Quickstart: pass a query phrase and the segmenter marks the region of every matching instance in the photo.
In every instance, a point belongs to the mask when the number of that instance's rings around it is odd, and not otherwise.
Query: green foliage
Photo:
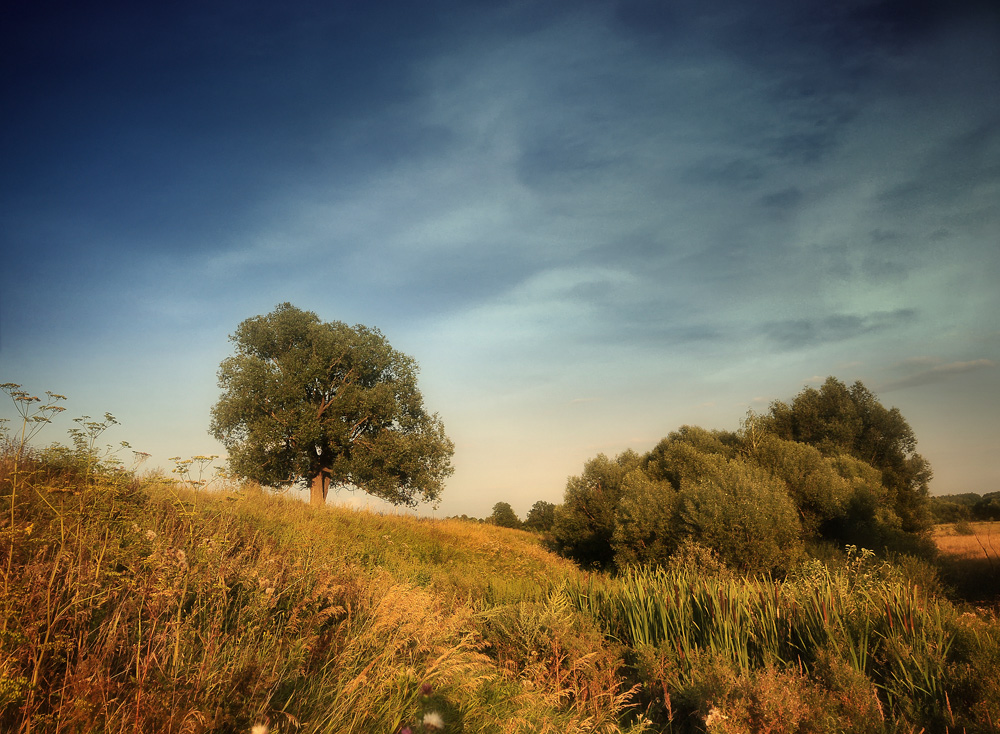
[[[929,507],[935,524],[955,523],[960,521],[967,522],[972,519],[972,513],[970,505],[949,501],[940,497],[931,497]]]
[[[509,503],[503,502],[498,502],[493,506],[492,513],[489,519],[491,523],[500,527],[515,529],[520,528],[522,524]]]
[[[453,446],[436,414],[427,414],[416,381],[417,365],[411,358],[393,349],[377,329],[324,321],[285,302],[269,314],[244,320],[231,338],[237,353],[222,362],[218,381],[224,393],[212,410],[211,432],[228,448],[231,473],[272,487],[301,481],[312,487],[312,503],[324,504],[329,486],[353,486],[393,503],[414,506],[420,501],[434,502],[440,497],[444,479],[452,473]]]
[[[936,524],[951,523],[963,520],[984,522],[1000,520],[1000,492],[993,492],[982,495],[974,493],[967,493],[930,497],[930,510]]]
[[[954,532],[958,535],[970,536],[975,535],[975,531],[970,522],[966,519],[961,519],[953,525]]]
[[[766,435],[759,440],[748,455],[757,464],[785,483],[786,490],[800,513],[805,531],[810,536],[820,536],[824,523],[844,518],[853,489],[851,482],[841,475],[836,464],[813,446],[781,439],[772,435]]]
[[[928,528],[931,520],[928,508],[928,486],[932,474],[929,463],[916,452],[916,436],[897,408],[886,409],[860,381],[850,387],[830,376],[819,389],[806,388],[795,397],[790,405],[779,401],[772,404],[769,415],[764,418],[765,428],[780,438],[813,445],[826,456],[848,455],[871,465],[881,472],[881,481],[888,491],[893,510],[900,517],[902,530],[916,533]]]
[[[677,490],[683,480],[697,477],[711,462],[710,457],[718,455],[729,459],[736,455],[737,435],[732,433],[719,431],[711,431],[695,426],[682,426],[678,431],[672,432],[642,459],[642,465],[649,476],[653,479],[669,481]]]
[[[790,405],[774,402],[768,415],[749,413],[737,432],[711,431],[696,426],[681,426],[643,456],[628,452],[612,462],[602,455],[586,465],[582,476],[569,479],[563,505],[557,509],[554,533],[560,552],[588,567],[623,568],[637,564],[666,565],[680,543],[689,537],[716,551],[728,566],[743,570],[781,572],[792,565],[808,543],[858,544],[883,552],[933,556],[933,547],[927,535],[929,465],[915,452],[915,436],[897,409],[886,410],[860,382],[848,388],[832,377],[819,390],[805,389]]]
[[[524,524],[525,529],[532,530],[538,532],[548,532],[552,528],[555,518],[555,504],[542,500],[535,502],[527,514]]]
[[[677,515],[680,505],[680,496],[668,480],[651,480],[646,473],[637,468],[627,474],[623,481],[623,493],[616,512],[612,544],[616,565],[620,568],[642,564],[659,565],[666,564],[676,549],[681,536]]]
[[[615,526],[615,514],[623,493],[624,478],[640,464],[640,456],[632,451],[626,451],[612,460],[602,454],[585,463],[583,474],[568,480],[563,504],[556,509],[552,533],[557,546],[563,554],[588,567],[609,568],[614,564],[612,542]]]
[[[761,467],[737,459],[729,460],[716,455],[698,478],[682,481],[680,491],[680,520],[684,529],[692,538],[717,552],[728,565],[748,573],[783,572],[798,560],[803,550],[802,528],[797,516],[794,504],[782,483]]]

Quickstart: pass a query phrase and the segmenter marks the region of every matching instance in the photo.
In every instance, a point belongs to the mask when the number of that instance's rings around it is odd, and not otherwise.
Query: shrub
[[[824,524],[844,516],[847,503],[852,493],[852,484],[838,473],[836,465],[813,446],[781,439],[775,436],[765,435],[756,443],[749,457],[786,484],[788,493],[795,503],[803,520],[804,529],[809,536],[819,535]]]
[[[715,457],[698,480],[688,480],[681,483],[679,518],[683,528],[695,540],[713,549],[731,567],[750,573],[787,571],[801,555],[803,548],[802,530],[794,505],[783,484],[762,468],[740,461]]]
[[[953,530],[957,535],[970,536],[975,535],[975,530],[967,518],[964,518],[957,521],[953,524]]]
[[[638,564],[665,565],[678,546],[679,535],[676,514],[679,504],[679,494],[668,481],[652,481],[641,469],[635,469],[627,475],[623,481],[622,497],[615,516],[616,522],[611,545],[614,551],[615,564],[619,568]]]

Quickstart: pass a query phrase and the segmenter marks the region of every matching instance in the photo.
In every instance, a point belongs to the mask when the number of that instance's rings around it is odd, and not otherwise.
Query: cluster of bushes
[[[849,387],[831,376],[819,389],[806,388],[789,404],[776,401],[766,415],[749,415],[740,430],[731,432],[685,426],[671,434],[645,455],[629,450],[613,458],[601,455],[587,462],[581,475],[569,479],[562,506],[557,507],[551,533],[558,550],[584,566],[604,569],[623,568],[633,565],[665,565],[686,538],[713,549],[728,566],[749,573],[785,573],[800,561],[808,544],[826,543],[917,554],[930,552],[932,547],[926,533],[932,522],[928,499],[929,465],[915,450],[915,435],[897,409],[886,409],[860,381]]]

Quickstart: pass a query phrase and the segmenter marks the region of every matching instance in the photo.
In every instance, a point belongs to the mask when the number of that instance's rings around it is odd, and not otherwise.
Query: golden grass
[[[596,577],[549,553],[540,538],[528,533],[458,520],[433,520],[338,507],[317,510],[295,500],[250,489],[207,491],[117,473],[54,493],[40,463],[6,475],[0,458],[0,730],[20,734],[41,731],[103,734],[245,732],[264,722],[273,734],[324,734],[421,731],[424,715],[441,716],[445,734],[629,734],[703,731],[717,706],[729,731],[894,732],[963,727],[965,720],[1000,720],[1000,636],[989,619],[954,617],[950,607],[905,594],[859,565],[840,596],[822,597],[811,575],[790,603],[771,580],[754,582],[762,603],[746,611],[746,580],[678,576],[649,590],[650,609],[666,599],[706,598],[705,613],[682,629],[709,637],[678,648],[676,634],[641,644],[614,624],[635,600],[627,578]],[[739,652],[740,646],[756,649],[801,618],[808,623],[794,648],[763,656]],[[612,603],[595,605],[600,589]]]
[[[509,734],[623,731],[619,723],[630,697],[621,675],[621,650],[606,640],[592,621],[568,608],[556,591],[579,570],[546,551],[537,535],[474,523],[424,519],[334,507],[316,510],[296,500],[255,491],[197,491],[175,483],[98,481],[58,495],[35,482],[39,467],[29,466],[13,512],[0,512],[0,634],[0,732],[248,732],[254,723],[267,722],[275,734],[394,732],[416,728],[425,713],[444,717],[446,733],[461,731]],[[13,497],[0,474],[0,508]]]
[[[954,559],[984,559],[1000,561],[1000,522],[977,522],[970,524],[974,534],[959,534],[953,524],[940,525],[935,528],[933,536],[936,545],[940,552]]]

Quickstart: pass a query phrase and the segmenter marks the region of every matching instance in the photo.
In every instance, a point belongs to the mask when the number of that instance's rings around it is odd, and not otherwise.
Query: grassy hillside
[[[119,471],[86,472],[33,457],[16,463],[9,452],[0,463],[0,563],[4,569],[0,621],[0,730],[90,732],[247,732],[264,725],[272,732],[555,732],[725,731],[820,732],[995,731],[1000,714],[1000,626],[990,614],[963,611],[917,588],[895,569],[857,552],[843,568],[811,563],[783,582],[733,577],[696,552],[670,570],[613,577],[589,575],[546,551],[537,536],[493,526],[311,507],[260,491],[206,492]]]
[[[408,726],[416,732],[424,714],[440,713],[447,731],[553,731],[614,730],[623,702],[620,652],[553,592],[579,571],[543,550],[534,535],[468,523],[376,515],[335,508],[317,512],[299,502],[252,491],[237,494],[198,492],[162,482],[142,483],[122,474],[91,483],[47,474],[44,465],[23,466],[16,480],[8,462],[4,475],[4,519],[0,539],[4,568],[0,655],[0,729],[14,731],[249,731],[254,724],[267,723],[272,731],[395,732]]]

